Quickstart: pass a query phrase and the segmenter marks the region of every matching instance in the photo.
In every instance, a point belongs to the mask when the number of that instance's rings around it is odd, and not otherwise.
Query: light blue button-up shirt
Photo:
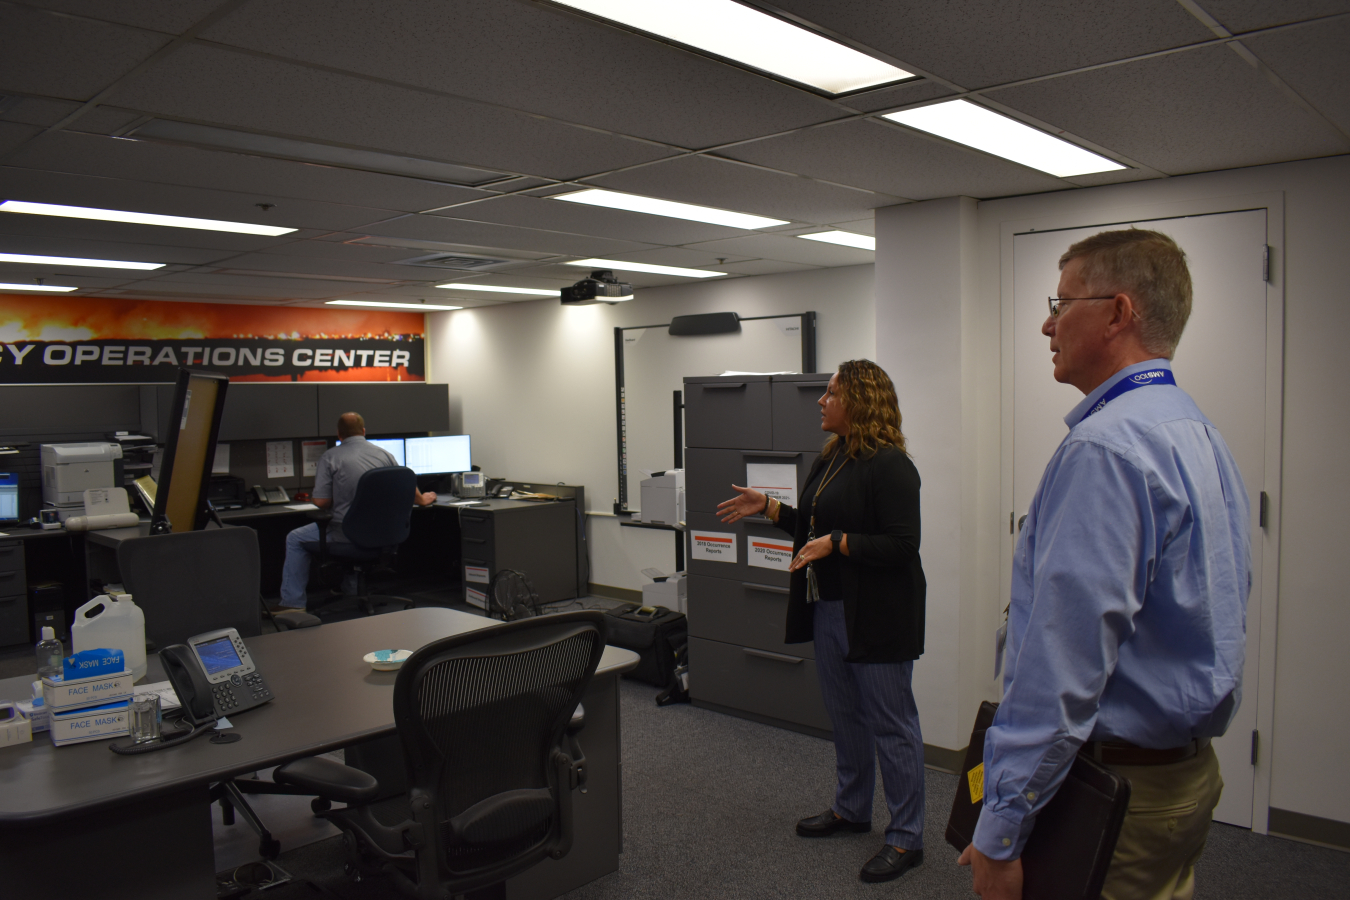
[[[1251,580],[1249,501],[1238,468],[1220,434],[1180,386],[1156,384],[1123,393],[1089,416],[1099,399],[1121,380],[1140,372],[1171,366],[1167,359],[1155,359],[1122,369],[1090,394],[1064,419],[1070,430],[1046,467],[1017,543],[1011,591],[1005,695],[984,743],[984,804],[974,838],[975,847],[993,859],[1019,858],[1038,811],[1055,795],[1083,741],[1120,739],[1149,749],[1177,747],[1196,737],[1222,735],[1239,704],[1245,644],[1245,611]]]

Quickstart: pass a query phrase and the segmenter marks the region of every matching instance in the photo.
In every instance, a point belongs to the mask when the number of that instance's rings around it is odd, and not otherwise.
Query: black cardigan
[[[926,581],[919,556],[920,534],[920,476],[907,454],[888,445],[871,457],[854,459],[855,477],[842,487],[849,492],[844,501],[843,529],[847,534],[849,555],[839,555],[841,584],[849,644],[848,662],[900,662],[919,658],[924,648]],[[791,575],[785,643],[807,642],[813,640],[813,612],[806,600],[806,571],[802,568]],[[783,505],[776,525],[794,536],[794,555],[806,543],[810,514]],[[808,485],[825,461],[818,455],[807,479]]]

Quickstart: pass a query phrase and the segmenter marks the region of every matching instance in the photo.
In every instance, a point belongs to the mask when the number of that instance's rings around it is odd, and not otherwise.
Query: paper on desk
[[[327,440],[319,440],[315,441],[302,441],[302,477],[316,477],[318,461],[327,450]]]
[[[296,504],[289,504],[285,507],[290,510],[301,511],[305,511],[318,509],[317,505],[310,503],[298,503]]]
[[[289,440],[284,441],[270,441],[266,443],[266,462],[267,468],[266,477],[270,479],[294,477],[293,443]]]
[[[229,474],[230,468],[230,445],[227,443],[217,443],[213,460],[212,469],[212,474]]]
[[[169,681],[158,682],[133,686],[133,694],[135,699],[144,699],[153,694],[158,694],[161,702],[161,711],[179,708],[180,704],[172,685]]]

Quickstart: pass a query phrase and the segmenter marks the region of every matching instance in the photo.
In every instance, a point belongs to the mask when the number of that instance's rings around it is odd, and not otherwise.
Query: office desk
[[[232,720],[241,741],[216,746],[205,736],[180,747],[130,758],[110,753],[107,740],[57,748],[41,733],[32,744],[0,750],[0,871],[5,872],[5,891],[16,896],[75,896],[82,892],[102,898],[215,897],[209,787],[214,782],[395,733],[391,696],[397,672],[373,672],[361,659],[367,651],[382,648],[416,649],[435,639],[491,626],[495,621],[443,608],[416,609],[245,640],[255,662],[270,684],[277,699]],[[543,900],[617,870],[621,839],[619,718],[617,676],[637,664],[635,653],[609,646],[585,698],[586,724],[581,737],[590,768],[587,793],[573,797],[577,843],[565,859],[547,861],[507,883],[511,900]],[[0,699],[29,697],[31,676],[0,681]],[[149,680],[162,679],[157,657],[151,657]]]

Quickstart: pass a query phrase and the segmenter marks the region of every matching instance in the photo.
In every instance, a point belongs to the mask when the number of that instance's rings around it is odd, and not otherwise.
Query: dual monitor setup
[[[401,438],[367,438],[367,442],[388,451],[395,459],[398,465],[410,468],[418,475],[441,475],[471,472],[470,435],[440,435],[434,436]]]

